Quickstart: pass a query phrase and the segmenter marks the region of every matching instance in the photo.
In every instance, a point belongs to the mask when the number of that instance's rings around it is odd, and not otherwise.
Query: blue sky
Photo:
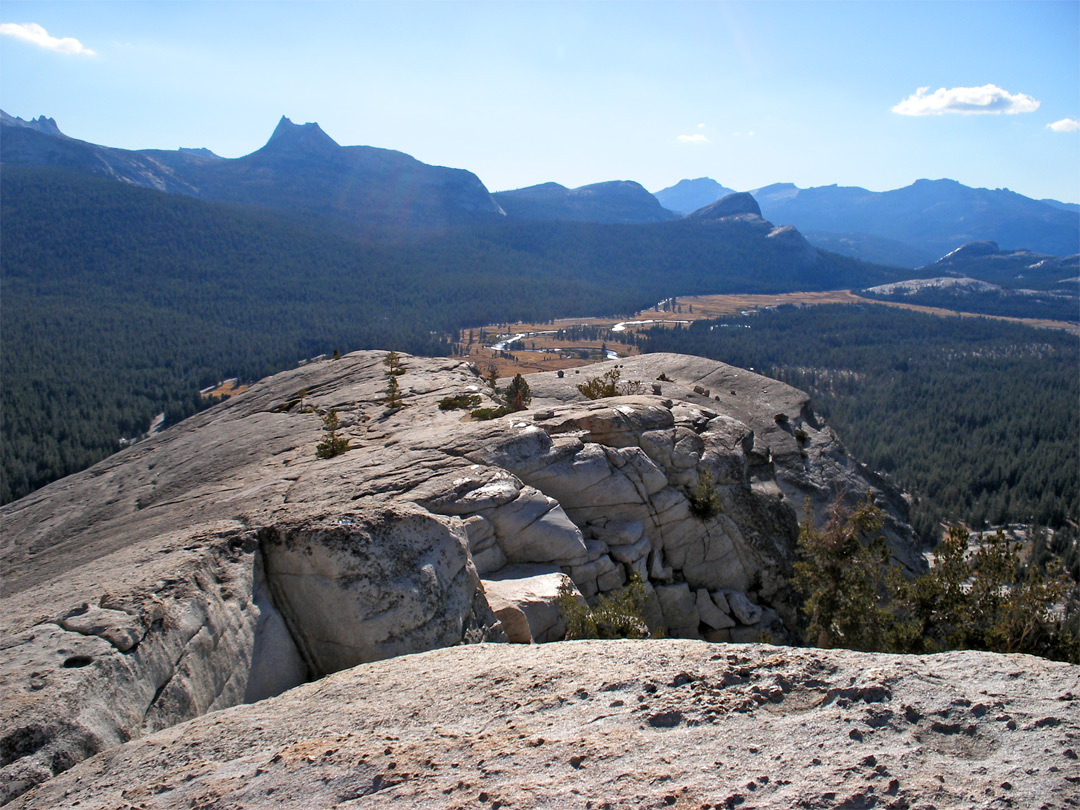
[[[1080,203],[1080,2],[632,3],[120,2],[4,2],[0,9],[0,107],[21,118],[48,115],[72,137],[123,148],[207,147],[230,158],[262,147],[282,113],[297,122],[317,121],[337,142],[399,149],[429,163],[470,169],[493,191],[553,181],[569,186],[616,179],[636,180],[654,191],[686,178],[708,176],[739,191],[784,181],[803,187],[836,183],[886,191],[925,178],[950,177],[970,186],[1011,189],[1028,196]]]

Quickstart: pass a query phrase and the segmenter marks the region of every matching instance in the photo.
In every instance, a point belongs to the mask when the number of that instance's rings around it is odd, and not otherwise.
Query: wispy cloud
[[[1033,112],[1039,108],[1040,102],[1022,93],[1012,94],[992,83],[979,87],[941,88],[930,94],[930,87],[920,87],[915,93],[891,108],[892,112],[903,115],[914,116],[939,115],[948,113],[969,114],[1012,114]]]
[[[1072,118],[1066,118],[1049,124],[1045,127],[1057,133],[1066,133],[1080,130],[1080,121]]]
[[[0,35],[9,36],[40,47],[60,53],[77,55],[94,56],[95,52],[83,46],[77,39],[69,37],[61,38],[50,36],[42,26],[35,23],[1,23],[0,28]]]
[[[689,143],[706,143],[710,141],[704,134],[698,133],[690,134],[678,135],[677,138],[680,142]]]

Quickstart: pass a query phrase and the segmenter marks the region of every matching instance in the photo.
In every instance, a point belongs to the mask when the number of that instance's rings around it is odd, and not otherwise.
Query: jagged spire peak
[[[283,114],[265,147],[281,147],[306,151],[323,151],[340,148],[338,144],[320,128],[318,124],[314,122],[296,124]]]

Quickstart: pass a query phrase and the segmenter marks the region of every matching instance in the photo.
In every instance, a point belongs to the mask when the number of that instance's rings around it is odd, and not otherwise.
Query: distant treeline
[[[695,354],[754,369],[811,393],[815,409],[828,420],[857,459],[885,472],[916,497],[911,514],[917,531],[929,541],[939,520],[966,520],[976,526],[1016,521],[1060,527],[1080,517],[1080,340],[1074,335],[982,318],[937,317],[883,306],[826,305],[809,307],[786,306],[749,316],[696,322],[685,328],[651,328],[640,341],[644,350]],[[747,328],[723,328],[723,323],[751,326]]]
[[[1006,317],[1052,320],[1075,323],[1080,321],[1080,296],[1074,288],[1072,294],[1045,292],[1020,292],[1007,290],[975,292],[960,292],[939,288],[926,288],[911,294],[896,293],[888,295],[866,291],[859,293],[865,297],[963,312]]]
[[[118,440],[145,432],[155,414],[165,411],[168,425],[206,406],[197,391],[229,376],[250,381],[294,365],[298,360],[337,349],[390,348],[417,354],[446,354],[455,330],[488,322],[545,321],[556,317],[631,313],[676,293],[771,292],[878,284],[897,279],[895,271],[824,253],[818,262],[793,263],[781,249],[751,231],[679,222],[640,226],[528,222],[455,232],[407,244],[350,239],[311,217],[298,218],[166,194],[60,170],[5,166],[0,181],[3,226],[0,337],[2,387],[2,471],[0,502],[12,501],[55,479],[86,467],[119,448]]]

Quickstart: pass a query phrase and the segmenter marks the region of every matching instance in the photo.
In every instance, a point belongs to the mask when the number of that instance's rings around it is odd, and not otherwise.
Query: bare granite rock
[[[532,565],[507,566],[492,578],[483,581],[486,596],[493,612],[500,618],[509,641],[519,643],[544,643],[562,639],[566,632],[566,624],[557,604],[560,586],[568,585],[579,601],[583,602],[569,577],[554,566]],[[519,612],[524,620],[524,625],[514,616]],[[508,625],[507,611],[513,630]]]
[[[935,808],[1066,808],[1079,806],[1080,668],[1030,657],[962,652],[921,657],[670,640],[460,646],[358,666],[258,703],[216,712],[97,755],[14,800],[14,808],[312,808],[694,808]]]
[[[796,625],[788,584],[803,493],[822,505],[838,480],[854,499],[869,493],[890,511],[894,555],[916,568],[919,561],[895,491],[847,458],[827,427],[815,420],[805,394],[757,375],[698,358],[654,354],[622,364],[625,379],[667,377],[663,394],[586,402],[573,384],[613,365],[586,366],[575,375],[533,374],[534,409],[485,423],[437,406],[445,398],[472,393],[496,401],[474,367],[458,360],[405,357],[398,382],[405,407],[386,408],[384,353],[361,352],[274,375],[228,401],[1,509],[0,562],[4,575],[0,669],[0,802],[107,748],[217,709],[262,699],[358,663],[461,643],[506,639],[480,578],[513,592],[514,565],[552,565],[588,599],[621,588],[634,573],[645,579],[648,623],[680,636],[781,641]],[[549,592],[532,601],[523,582],[513,611],[500,605],[518,639],[548,640],[560,635]],[[351,451],[327,460],[314,455],[328,410],[335,409]],[[706,471],[715,483],[720,512],[705,519],[692,514],[689,499]]]

